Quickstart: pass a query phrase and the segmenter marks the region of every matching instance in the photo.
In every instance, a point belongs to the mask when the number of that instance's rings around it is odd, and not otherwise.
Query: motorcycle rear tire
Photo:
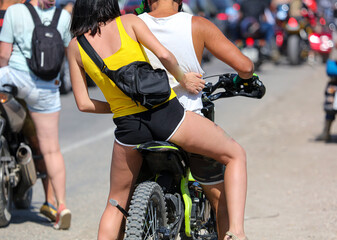
[[[0,227],[5,227],[10,223],[12,214],[11,216],[12,197],[13,193],[12,188],[10,185],[9,181],[6,181],[7,176],[5,175],[6,173],[5,168],[5,164],[0,162]],[[10,155],[6,148],[2,148],[1,151],[1,157],[10,157]]]
[[[167,226],[166,208],[164,196],[161,187],[155,182],[144,182],[137,186],[132,198],[129,211],[129,216],[127,219],[125,236],[124,240],[129,240],[154,239],[163,239],[161,235],[158,230],[159,229]],[[149,225],[152,223],[153,225]]]
[[[301,48],[300,42],[300,38],[299,36],[294,34],[289,36],[287,42],[287,53],[288,59],[291,65],[296,65],[300,64],[300,51],[301,53],[300,46]]]
[[[24,195],[23,198],[15,198],[14,196],[14,201],[13,201],[16,208],[17,209],[29,209],[31,205],[33,191],[32,187],[28,189]]]

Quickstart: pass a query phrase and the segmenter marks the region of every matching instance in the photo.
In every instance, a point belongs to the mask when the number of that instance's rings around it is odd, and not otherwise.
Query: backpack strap
[[[40,18],[37,13],[35,9],[29,2],[25,2],[24,5],[26,5],[26,6],[31,14],[34,22],[35,26],[38,25],[42,25],[41,19]]]
[[[92,60],[103,73],[107,74],[108,70],[109,71],[113,72],[113,70],[108,69],[108,68],[102,59],[97,53],[88,41],[86,37],[83,34],[79,36],[78,35],[77,40],[83,49]]]
[[[35,26],[37,25],[41,25],[43,24],[35,9],[29,2],[25,2],[24,5],[26,5],[26,6],[30,12],[33,18],[33,20],[35,24]],[[53,18],[51,22],[50,26],[56,28],[58,23],[58,21],[60,17],[62,9],[58,8],[56,8]]]
[[[60,17],[62,9],[58,8],[56,8],[52,21],[50,25],[52,27],[57,28],[58,21]]]

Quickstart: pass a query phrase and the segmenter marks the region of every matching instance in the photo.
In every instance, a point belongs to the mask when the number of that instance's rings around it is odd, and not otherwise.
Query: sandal
[[[226,231],[226,236],[230,237],[231,240],[240,240],[236,235],[229,231],[227,233]],[[243,239],[241,240],[248,240],[248,238],[246,237]]]

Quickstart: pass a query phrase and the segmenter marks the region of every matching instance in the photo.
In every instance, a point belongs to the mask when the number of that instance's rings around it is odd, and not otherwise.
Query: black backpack
[[[58,73],[59,73],[64,59],[65,53],[63,41],[61,36],[57,28],[58,21],[61,13],[61,9],[57,8],[54,14],[52,21],[50,25],[46,26],[42,23],[35,9],[31,4],[26,2],[25,4],[29,10],[32,16],[35,26],[32,37],[31,55],[30,59],[26,58],[28,66],[34,74],[44,80],[49,81],[57,77]]]

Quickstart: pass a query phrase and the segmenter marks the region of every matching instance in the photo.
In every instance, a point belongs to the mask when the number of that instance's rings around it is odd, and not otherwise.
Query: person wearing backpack
[[[37,138],[34,124],[29,114],[28,114],[25,120],[25,122],[22,130],[29,143],[34,155],[34,162],[36,170],[41,174],[46,174],[46,167],[41,154]],[[56,216],[57,210],[55,206],[55,198],[53,189],[48,177],[43,177],[45,178],[41,178],[44,191],[45,195],[45,201],[40,209],[40,213],[42,214],[52,221],[56,221]],[[5,13],[8,7],[14,4],[20,3],[24,3],[26,0],[0,0],[0,33],[3,23],[3,18],[4,20]],[[28,113],[28,109],[23,99],[17,99],[25,108]]]
[[[66,207],[65,194],[65,166],[63,157],[60,150],[58,135],[58,128],[59,116],[61,107],[59,90],[60,82],[58,77],[64,54],[65,49],[68,45],[71,38],[69,30],[70,15],[66,10],[61,10],[58,14],[56,23],[52,21],[56,11],[55,0],[31,0],[30,3],[37,14],[42,24],[40,24],[33,20],[33,16],[30,11],[27,4],[16,4],[9,7],[6,12],[2,30],[0,34],[0,90],[4,90],[4,84],[11,84],[18,87],[18,93],[17,97],[25,100],[31,116],[35,125],[38,139],[42,155],[46,165],[48,177],[50,178],[55,194],[57,205],[56,223],[52,226],[56,229],[69,229],[71,220],[71,211]],[[46,29],[40,25],[49,26],[55,26],[57,30],[53,29]],[[53,37],[57,38],[50,41]],[[43,47],[47,44],[47,48]],[[58,51],[54,50],[58,47]]]

